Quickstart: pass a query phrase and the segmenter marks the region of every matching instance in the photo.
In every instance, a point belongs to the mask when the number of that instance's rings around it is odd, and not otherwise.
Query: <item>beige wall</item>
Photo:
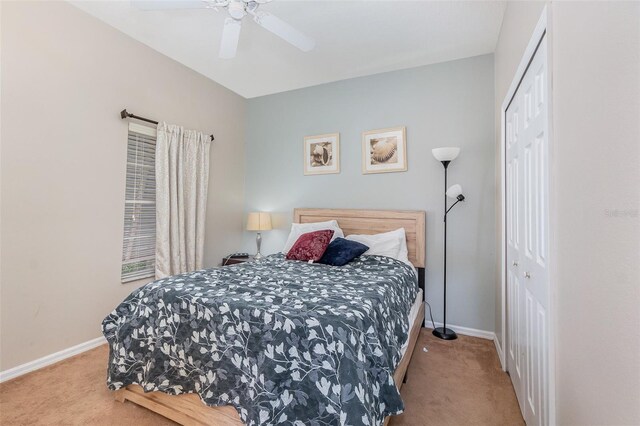
[[[552,156],[552,219],[556,224],[556,268],[553,278],[556,293],[557,335],[557,420],[562,425],[604,424],[613,425],[640,425],[640,219],[639,215],[640,203],[640,2],[553,2],[552,6],[554,141]]]
[[[508,2],[505,11],[499,38],[494,55],[495,101],[495,123],[496,205],[496,251],[497,255],[495,293],[495,331],[498,339],[502,345],[502,327],[501,270],[500,260],[502,256],[501,213],[502,209],[501,200],[502,194],[500,170],[501,153],[500,149],[501,127],[501,107],[532,34],[544,7],[545,3],[541,1],[519,1],[517,2]]]
[[[549,32],[552,51],[553,131],[550,160],[552,244],[552,307],[557,320],[551,325],[555,333],[556,420],[559,425],[599,424],[604,425],[640,424],[640,219],[638,215],[640,204],[640,3],[606,2],[549,2],[551,22]],[[496,99],[496,157],[500,155],[500,107],[544,4],[527,2],[508,3],[495,55]],[[496,330],[500,329],[501,300],[496,300]],[[497,213],[500,212],[500,189],[497,185]]]
[[[104,316],[141,282],[123,285],[119,281],[123,220],[127,123],[117,115],[122,108],[187,127],[215,133],[216,141],[212,149],[205,259],[207,266],[217,264],[223,253],[236,250],[240,246],[243,203],[245,99],[141,44],[68,4],[60,2],[2,2],[1,135],[1,336],[0,371],[100,336],[100,323]]]

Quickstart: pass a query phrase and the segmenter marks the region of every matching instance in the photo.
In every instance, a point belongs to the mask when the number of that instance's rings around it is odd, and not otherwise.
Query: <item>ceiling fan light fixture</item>
[[[246,14],[245,5],[242,1],[231,1],[228,6],[228,12],[230,16],[234,19],[239,20],[243,18]]]

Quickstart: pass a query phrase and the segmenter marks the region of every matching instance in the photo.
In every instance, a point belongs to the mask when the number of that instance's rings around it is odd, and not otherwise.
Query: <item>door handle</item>
[[[518,266],[518,262],[517,261],[513,261],[512,266],[517,267]]]
[[[531,277],[530,273],[529,272],[525,272],[524,275],[525,278],[530,279]]]

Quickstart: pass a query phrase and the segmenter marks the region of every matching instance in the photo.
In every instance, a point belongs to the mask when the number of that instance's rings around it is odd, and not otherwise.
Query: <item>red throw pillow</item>
[[[332,230],[322,230],[306,233],[301,235],[286,255],[286,260],[314,261],[315,262],[321,259],[331,241],[334,231]]]

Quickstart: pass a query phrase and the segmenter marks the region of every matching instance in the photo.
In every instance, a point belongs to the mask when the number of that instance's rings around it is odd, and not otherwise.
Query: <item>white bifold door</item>
[[[506,158],[505,172],[506,182],[506,286],[506,310],[507,330],[506,343],[507,369],[511,377],[523,416],[528,425],[548,425],[549,296],[548,245],[548,103],[547,40],[544,35],[506,112],[505,146]]]

